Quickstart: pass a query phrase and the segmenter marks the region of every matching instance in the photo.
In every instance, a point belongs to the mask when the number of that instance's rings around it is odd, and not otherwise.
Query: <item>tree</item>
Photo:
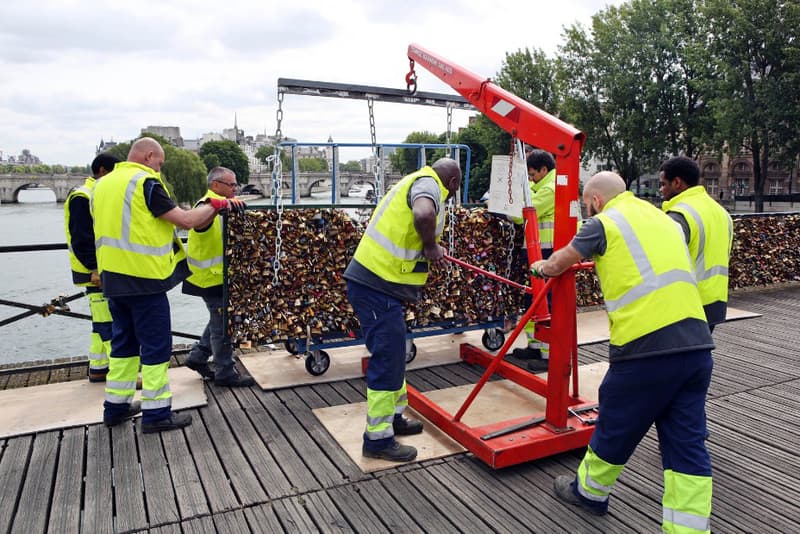
[[[755,204],[756,212],[763,212],[763,195],[770,161],[774,159],[793,161],[799,150],[796,127],[800,118],[799,90],[800,44],[797,33],[800,26],[800,7],[797,3],[778,0],[706,0],[703,12],[714,31],[710,34],[709,48],[712,52],[714,81],[710,104],[721,139],[727,141],[732,153],[743,149],[752,155]]]
[[[302,172],[324,172],[328,170],[328,163],[326,159],[322,158],[300,158],[297,160],[298,166],[298,170]]]
[[[165,160],[161,170],[161,175],[171,193],[178,203],[192,203],[202,197],[207,188],[207,171],[205,165],[198,155],[193,152],[173,146],[163,137],[148,133],[139,137],[151,137],[160,143],[165,153]],[[108,153],[116,156],[122,160],[126,160],[132,142],[120,143],[109,149]]]
[[[393,168],[402,174],[407,174],[415,171],[419,169],[419,157],[421,149],[411,148],[398,148],[395,152],[390,155],[389,159]],[[435,134],[427,131],[417,131],[409,134],[403,142],[405,143],[426,144],[436,144],[444,142],[444,136]],[[443,150],[429,149],[425,148],[425,162],[429,165],[444,154]]]
[[[198,153],[204,162],[208,156],[213,154],[217,156],[219,163],[213,166],[223,166],[230,169],[236,174],[238,182],[244,184],[248,183],[249,175],[249,163],[247,157],[236,142],[229,140],[223,140],[219,141],[209,141],[201,146]],[[214,167],[206,167],[209,171]],[[209,161],[214,162],[214,160]]]
[[[353,160],[340,164],[340,170],[344,172],[358,172],[362,171],[361,163],[356,160]]]

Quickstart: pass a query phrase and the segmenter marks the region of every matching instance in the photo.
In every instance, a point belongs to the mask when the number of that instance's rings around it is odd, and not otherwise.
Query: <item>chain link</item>
[[[511,141],[510,154],[509,160],[508,175],[508,201],[509,205],[513,205],[514,202],[513,197],[513,168],[516,146],[515,139],[512,135]]]
[[[282,219],[284,207],[282,187],[283,183],[283,176],[280,144],[282,137],[282,132],[281,128],[283,115],[282,106],[284,95],[283,91],[278,91],[278,108],[276,114],[276,120],[277,124],[275,136],[275,147],[273,157],[273,191],[275,202],[277,219],[276,220],[275,253],[273,260],[273,287],[277,287],[280,282],[279,276],[281,269],[282,241]]]
[[[516,230],[514,224],[507,224],[510,228],[509,233],[509,237],[507,251],[507,260],[505,273],[505,277],[509,279],[511,278],[511,274],[512,266],[514,258],[515,242],[515,236]]]
[[[451,152],[452,126],[452,107],[450,102],[446,103],[447,117],[447,126],[446,135],[447,153],[447,157],[451,157],[450,152]]]
[[[376,204],[379,202],[383,195],[382,173],[381,170],[382,165],[376,139],[376,131],[374,115],[374,101],[372,98],[368,98],[369,120],[373,159],[374,159],[373,172],[375,184],[374,186],[375,192],[375,200]]]

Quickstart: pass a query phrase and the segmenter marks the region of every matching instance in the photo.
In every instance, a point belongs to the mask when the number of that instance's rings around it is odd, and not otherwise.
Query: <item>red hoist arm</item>
[[[556,182],[553,248],[557,250],[568,244],[576,232],[580,209],[578,190],[581,149],[586,137],[581,131],[503,89],[490,81],[413,43],[408,46],[408,59],[424,67],[453,88],[477,109],[504,130],[522,141],[556,155]],[[551,427],[562,428],[567,427],[568,384],[572,362],[577,362],[576,319],[576,304],[574,272],[570,270],[553,282],[550,339],[551,358],[548,376],[546,418]]]

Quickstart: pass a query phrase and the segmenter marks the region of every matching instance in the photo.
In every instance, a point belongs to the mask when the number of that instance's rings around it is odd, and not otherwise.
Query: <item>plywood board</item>
[[[102,422],[105,383],[91,383],[86,380],[81,380],[5,390],[0,391],[0,438],[61,428],[93,424]],[[195,372],[185,367],[168,369],[170,385],[173,394],[172,409],[177,410],[206,405],[207,401],[202,378]]]
[[[481,426],[498,421],[498,406],[503,406],[502,415],[503,421],[521,417],[539,415],[544,411],[545,404],[543,398],[508,380],[487,382],[461,420],[470,426]],[[372,472],[398,466],[395,462],[363,457],[361,451],[367,409],[366,402],[314,409],[313,413],[359,468],[364,472]],[[465,451],[463,447],[410,408],[406,414],[411,418],[423,420],[425,429],[423,433],[415,436],[402,436],[397,438],[401,443],[416,447],[418,451],[417,462],[451,455]],[[475,386],[473,384],[426,392],[426,396],[451,414],[456,413]],[[580,394],[587,399],[597,399],[597,391],[608,366],[604,361],[579,367]],[[540,373],[540,377],[546,378],[547,373]]]
[[[732,321],[749,318],[760,317],[762,314],[750,312],[742,310],[736,308],[728,307],[726,317],[726,321]]]

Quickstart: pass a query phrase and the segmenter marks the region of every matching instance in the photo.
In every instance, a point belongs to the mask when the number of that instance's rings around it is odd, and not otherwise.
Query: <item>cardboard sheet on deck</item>
[[[508,380],[487,382],[461,420],[470,426],[480,426],[499,421],[499,417],[505,420],[541,414],[545,407],[544,399]],[[361,455],[362,437],[366,411],[366,402],[314,409],[314,414],[363,472],[372,472],[397,466],[397,463],[371,458],[365,458]],[[425,421],[425,431],[420,435],[399,437],[402,443],[416,447],[418,451],[417,461],[423,461],[463,452],[463,447],[409,408],[408,416]],[[597,391],[608,366],[605,361],[579,367],[579,384],[581,397],[593,400],[597,398]],[[426,396],[451,414],[456,413],[475,385],[466,385],[427,392]],[[502,416],[498,415],[498,406],[503,406]],[[537,376],[546,377],[546,372]]]
[[[264,390],[276,389],[298,385],[329,382],[359,377],[363,375],[361,371],[361,359],[368,354],[363,345],[326,349],[331,359],[330,367],[323,375],[314,377],[305,370],[305,359],[296,357],[284,350],[273,350],[245,354],[240,356],[240,360],[249,373]],[[483,330],[473,330],[459,334],[453,334],[416,338],[417,356],[408,366],[408,370],[459,362],[459,344],[469,343],[482,348]],[[609,337],[608,320],[605,310],[578,313],[577,321],[578,344],[582,345],[607,341]],[[727,321],[755,317],[760,315],[733,308],[728,308]],[[514,347],[524,347],[526,343],[525,336],[521,334],[515,342]]]
[[[86,380],[74,381],[12,389],[0,391],[0,438],[55,429],[101,423],[103,415],[104,383],[90,383]],[[170,385],[173,395],[173,410],[207,405],[207,400],[202,378],[194,371],[185,367],[168,369]],[[139,398],[138,390],[135,398]]]

